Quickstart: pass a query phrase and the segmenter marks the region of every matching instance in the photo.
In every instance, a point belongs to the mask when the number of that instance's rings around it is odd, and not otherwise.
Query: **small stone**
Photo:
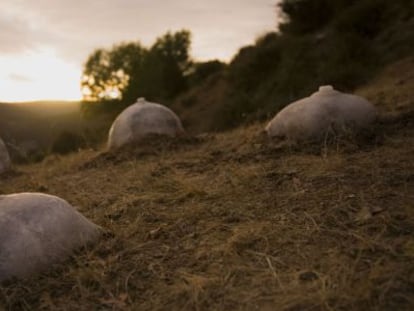
[[[371,210],[368,206],[363,206],[356,216],[356,218],[355,218],[358,223],[363,223],[367,221],[372,218],[373,214]]]
[[[374,206],[370,208],[372,214],[375,215],[384,211],[385,209],[384,207],[378,206]]]

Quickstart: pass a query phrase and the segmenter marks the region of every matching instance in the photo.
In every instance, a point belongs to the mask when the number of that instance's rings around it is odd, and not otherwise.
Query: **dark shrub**
[[[79,135],[72,132],[66,131],[64,131],[56,138],[51,147],[51,153],[66,154],[76,151],[85,146],[85,140]]]
[[[354,33],[364,38],[373,38],[386,28],[387,28],[389,20],[396,17],[391,15],[392,7],[391,1],[385,0],[365,0],[357,3],[342,13],[335,22],[334,28],[339,32]]]
[[[285,20],[280,26],[280,30],[285,33],[304,34],[316,31],[320,29],[330,22],[335,11],[334,1],[330,0],[285,0],[278,4],[284,16]]]
[[[193,71],[189,76],[188,74],[188,78],[190,85],[191,86],[195,86],[200,84],[204,81],[209,77],[216,73],[220,72],[226,68],[226,64],[218,60],[214,60],[210,61],[197,63],[194,66]]]

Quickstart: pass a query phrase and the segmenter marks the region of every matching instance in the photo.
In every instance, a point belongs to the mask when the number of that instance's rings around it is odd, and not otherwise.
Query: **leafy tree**
[[[390,1],[384,0],[366,0],[357,3],[344,12],[334,23],[335,30],[341,33],[346,32],[344,33],[350,32],[354,33],[361,37],[369,39],[374,37],[387,28],[390,21],[395,19],[397,14],[392,12],[394,4],[390,4]]]
[[[184,30],[174,33],[167,32],[164,36],[158,38],[149,51],[144,61],[141,73],[137,75],[136,88],[138,95],[155,99],[168,99],[174,97],[186,88],[186,73],[192,65],[190,58],[189,51],[191,40],[191,36],[189,31]]]
[[[140,68],[144,57],[147,52],[138,42],[132,42],[130,43],[124,43],[113,46],[110,50],[98,49],[91,54],[85,64],[81,83],[84,99],[93,101],[102,100],[107,100],[117,98],[122,98],[123,94],[129,91],[130,80]]]
[[[168,60],[175,63],[180,70],[184,72],[190,67],[191,63],[189,60],[190,59],[189,50],[191,42],[191,34],[188,30],[184,30],[174,33],[168,32],[163,36],[158,38],[153,46],[152,45],[151,51],[158,54]]]
[[[126,104],[133,102],[136,98],[142,96],[154,99],[163,99],[172,98],[185,89],[186,85],[185,75],[192,63],[189,54],[191,36],[189,31],[183,30],[175,33],[168,33],[158,38],[150,49],[145,48],[138,42],[123,43],[115,46],[108,50],[98,49],[91,54],[85,64],[81,84],[85,100],[102,101],[117,99]]]
[[[285,33],[304,34],[314,32],[319,30],[325,26],[334,19],[337,14],[350,7],[358,1],[355,0],[282,0],[278,6],[278,7],[282,14],[283,21],[280,26],[281,31]]]
[[[213,60],[209,61],[196,63],[192,66],[191,71],[188,76],[189,82],[191,87],[192,86],[198,85],[201,83],[211,76],[219,72],[221,72],[226,68],[226,64],[218,60]]]

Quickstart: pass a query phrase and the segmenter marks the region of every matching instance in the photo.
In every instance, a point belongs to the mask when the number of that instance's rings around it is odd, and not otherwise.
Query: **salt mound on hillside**
[[[55,196],[38,193],[17,193],[19,194],[0,195],[0,281],[15,277],[25,277],[48,268],[67,257],[76,249],[98,238],[100,232],[99,227],[88,220],[74,209],[68,202]]]
[[[351,130],[359,130],[370,126],[374,121],[376,117],[376,110],[374,106],[364,98],[355,95],[347,94],[334,90],[332,86],[321,86],[319,91],[308,97],[295,102],[282,109],[269,123],[266,128],[267,134],[271,137],[281,137],[293,141],[298,141],[316,138],[322,138],[327,132],[332,130],[336,133]]]
[[[148,102],[143,98],[139,98],[137,102],[124,110],[115,120],[112,125],[109,133],[108,144],[108,149],[114,149],[130,143],[138,141],[146,136],[150,134],[155,134],[166,135],[172,137],[178,136],[184,132],[182,125],[180,120],[174,112],[165,106],[155,103]]]
[[[0,137],[0,174],[6,171],[10,168],[11,164],[10,157],[7,149],[4,143]]]

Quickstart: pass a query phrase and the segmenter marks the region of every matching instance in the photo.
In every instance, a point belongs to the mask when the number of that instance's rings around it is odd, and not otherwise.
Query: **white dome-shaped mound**
[[[266,127],[267,134],[271,137],[282,137],[292,141],[298,141],[316,138],[322,138],[328,131],[333,129],[337,132],[349,130],[359,130],[370,126],[376,118],[376,109],[372,104],[363,98],[355,95],[347,94],[335,90],[330,86],[321,86],[319,91],[308,97],[295,102],[287,106],[278,113],[269,123]]]
[[[25,277],[48,268],[70,255],[72,251],[96,239],[100,234],[100,229],[75,210],[68,202],[55,196],[38,193],[19,193],[8,195],[0,195],[0,281],[15,277]]]
[[[180,120],[174,112],[165,106],[155,103],[148,102],[141,97],[137,102],[124,110],[114,121],[109,132],[108,144],[108,148],[111,149],[117,148],[129,143],[137,141],[150,134],[159,134],[174,137],[183,133],[184,131]]]
[[[11,163],[8,151],[4,143],[0,137],[0,174],[1,174],[9,169],[11,165]]]

